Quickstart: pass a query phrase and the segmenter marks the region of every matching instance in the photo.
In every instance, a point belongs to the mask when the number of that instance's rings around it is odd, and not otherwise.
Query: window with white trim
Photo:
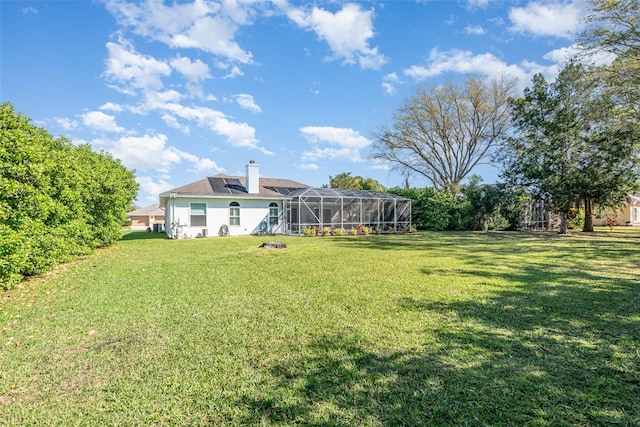
[[[633,207],[633,211],[632,220],[634,223],[639,222],[639,214],[640,208],[636,207]]]
[[[232,226],[239,226],[240,224],[240,206],[238,202],[231,202],[229,206],[230,206],[229,211],[229,224]]]
[[[190,203],[190,226],[206,226],[206,207],[207,207],[206,203]]]
[[[269,224],[272,225],[277,225],[279,221],[279,209],[277,203],[273,202],[269,204]]]

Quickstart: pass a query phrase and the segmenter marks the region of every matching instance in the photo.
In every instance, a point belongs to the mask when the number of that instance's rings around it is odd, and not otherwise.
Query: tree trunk
[[[585,215],[583,228],[582,232],[593,232],[594,230],[593,226],[592,207],[592,203],[590,199],[586,198],[585,197],[584,204],[584,215]]]
[[[567,223],[566,212],[561,212],[560,215],[560,228],[558,234],[564,235],[568,234],[567,227]]]

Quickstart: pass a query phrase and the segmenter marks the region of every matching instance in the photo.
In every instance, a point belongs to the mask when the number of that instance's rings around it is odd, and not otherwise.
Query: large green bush
[[[423,230],[444,230],[452,228],[452,224],[455,220],[456,216],[454,212],[458,203],[456,197],[447,190],[437,190],[432,188],[412,189],[402,189],[396,188],[389,190],[389,192],[412,200],[412,222],[414,227]]]
[[[515,187],[501,183],[488,185],[483,183],[479,176],[473,175],[468,184],[463,187],[463,192],[468,204],[466,222],[466,228],[472,230],[502,229],[515,230],[520,224],[523,219],[524,205],[530,197],[523,188]]]
[[[412,199],[412,223],[415,228],[425,230],[476,230],[499,229],[516,229],[520,224],[524,210],[524,205],[528,197],[523,189],[518,189],[502,184],[483,185],[479,177],[473,176],[469,183],[461,188],[461,193],[455,195],[446,189],[439,190],[431,188],[413,189],[406,189],[394,188],[388,192]]]
[[[21,280],[23,276],[42,273],[55,264],[89,252],[95,248],[111,244],[119,237],[120,229],[128,209],[137,192],[138,186],[132,173],[109,155],[92,151],[89,145],[75,146],[64,138],[53,138],[46,130],[33,126],[25,115],[15,113],[10,103],[2,103],[0,110],[0,289],[8,289]]]

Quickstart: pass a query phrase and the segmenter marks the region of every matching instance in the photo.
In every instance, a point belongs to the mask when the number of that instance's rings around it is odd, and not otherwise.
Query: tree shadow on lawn
[[[149,233],[145,231],[127,231],[121,236],[120,241],[143,240],[163,240],[167,239],[166,233],[159,233],[153,232]]]
[[[507,232],[503,233],[459,232],[452,231],[438,232],[424,231],[413,233],[357,236],[346,236],[335,238],[336,245],[357,249],[392,250],[423,250],[427,249],[442,250],[451,250],[461,247],[478,245],[482,246],[487,245],[493,246],[506,243],[524,235]]]
[[[302,351],[268,367],[271,388],[263,393],[244,394],[237,403],[245,409],[243,423],[326,425],[568,425],[638,425],[640,421],[640,347],[640,286],[635,279],[610,279],[588,272],[557,284],[537,279],[543,272],[540,266],[527,266],[504,276],[519,284],[478,299],[447,302],[425,298],[400,298],[397,302],[398,317],[425,314],[417,339],[423,343],[420,348],[390,349],[385,351],[381,344],[369,342],[352,329],[319,336]]]
[[[474,252],[485,250],[497,253],[517,253],[521,248],[517,245],[522,242],[543,245],[550,249],[572,254],[576,248],[581,248],[595,256],[611,255],[616,256],[637,255],[637,250],[631,247],[621,248],[621,243],[627,245],[634,245],[636,239],[640,238],[640,233],[611,233],[607,232],[589,233],[577,233],[572,236],[564,236],[551,231],[505,231],[493,232],[446,231],[440,232],[422,231],[416,233],[358,236],[346,236],[336,239],[336,244],[347,247],[387,250],[403,250],[430,249],[435,248],[445,250]],[[593,252],[597,250],[602,252]]]

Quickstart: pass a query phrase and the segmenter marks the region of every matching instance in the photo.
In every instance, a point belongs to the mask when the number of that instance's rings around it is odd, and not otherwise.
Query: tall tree
[[[329,187],[336,189],[359,189],[359,178],[351,176],[351,172],[345,172],[334,176],[329,176],[330,180]]]
[[[385,187],[373,178],[364,178],[360,176],[351,176],[351,172],[345,172],[332,177],[330,175],[330,180],[329,187],[336,189],[372,190],[373,191],[385,191]]]
[[[419,89],[416,95],[404,103],[396,113],[392,127],[383,127],[375,136],[372,158],[386,162],[406,175],[415,174],[425,177],[434,187],[457,192],[460,183],[481,162],[488,159],[495,145],[503,140],[510,126],[508,100],[515,86],[515,80],[504,77],[487,82],[470,75],[463,84],[458,86],[451,82],[429,89]]]
[[[591,85],[583,66],[570,62],[560,73],[556,81],[550,84],[539,74],[534,76],[532,88],[526,88],[523,98],[511,100],[513,118],[517,134],[508,139],[507,148],[502,155],[507,181],[532,186],[542,194],[549,197],[561,217],[560,233],[567,233],[566,216],[575,203],[583,201],[585,210],[585,219],[584,231],[593,231],[591,212],[592,203],[611,204],[622,201],[635,179],[635,168],[637,157],[637,144],[633,139],[633,132],[628,129],[612,126],[606,119],[600,120],[594,111],[596,107],[601,108],[607,101]]]
[[[636,122],[636,127],[640,117],[640,0],[591,0],[591,13],[587,16],[585,30],[580,34],[579,43],[582,49],[582,55],[592,59],[600,59],[597,66],[591,69],[605,91],[610,95],[617,105],[616,116],[623,118],[632,117]]]

